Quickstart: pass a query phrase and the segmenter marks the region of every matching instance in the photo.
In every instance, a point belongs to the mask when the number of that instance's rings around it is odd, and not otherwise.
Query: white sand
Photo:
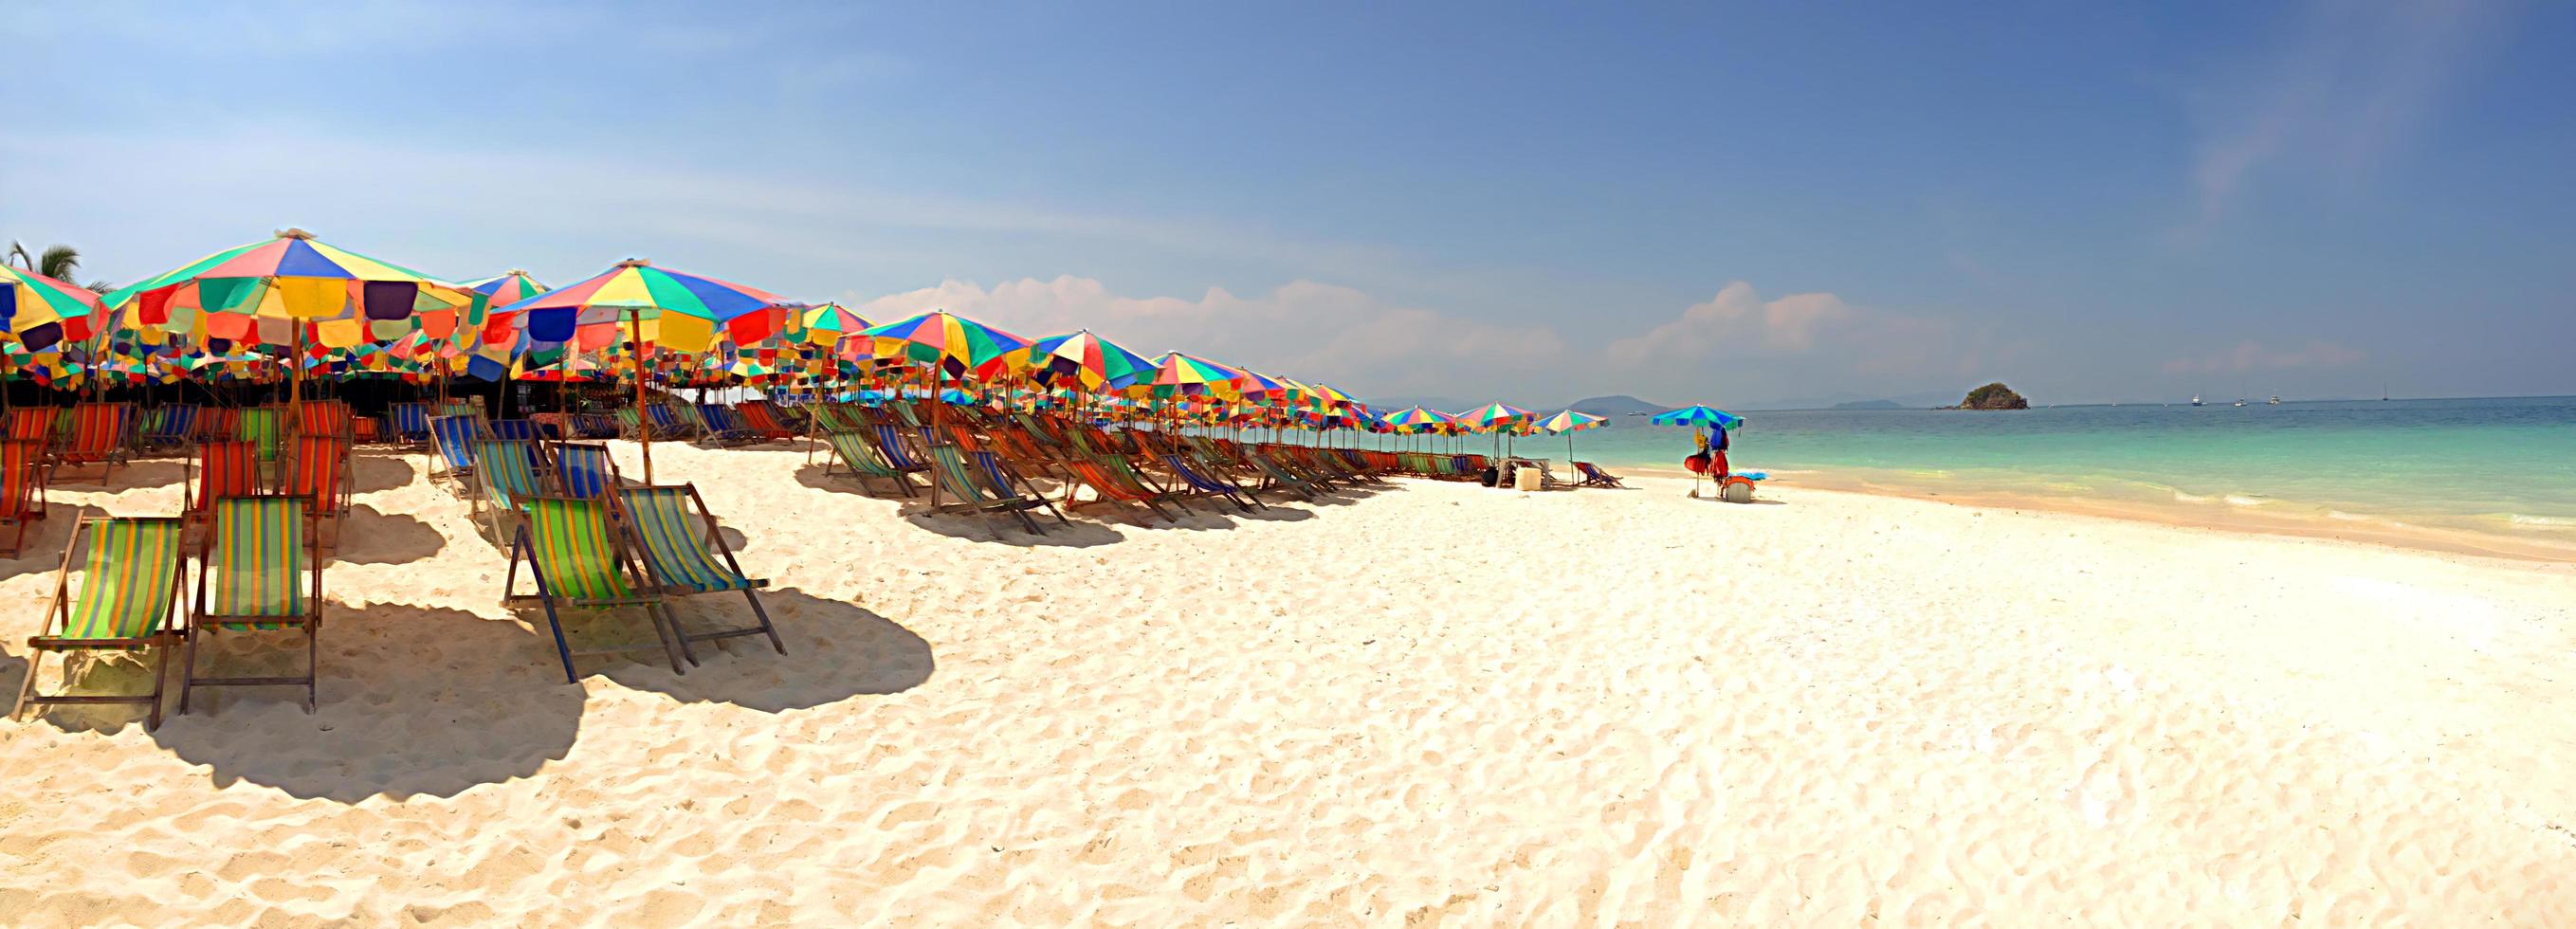
[[[496,604],[505,558],[471,531],[463,505],[413,478],[418,459],[367,461],[357,520],[335,565],[318,716],[283,692],[232,691],[148,734],[132,712],[65,708],[0,730],[0,921],[11,925],[386,922],[742,925],[750,922],[1276,924],[1933,923],[1981,918],[1999,924],[2564,923],[2576,910],[2576,575],[2561,567],[1770,486],[1762,507],[1687,501],[1676,484],[1534,496],[1418,481],[1336,502],[1150,529],[1095,514],[1034,544],[959,516],[922,521],[825,483],[794,451],[655,448],[663,477],[696,479],[764,577],[791,654],[740,639],[684,677],[640,659],[586,659],[582,686],[563,684],[549,641]],[[0,686],[13,690],[74,502],[166,513],[177,504],[177,466],[150,462],[118,477],[121,494],[67,491],[28,557],[0,564]],[[709,597],[691,615],[739,616],[740,602]]]

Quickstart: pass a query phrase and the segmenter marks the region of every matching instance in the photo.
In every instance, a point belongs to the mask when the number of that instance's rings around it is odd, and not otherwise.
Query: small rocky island
[[[1970,410],[2021,410],[2030,408],[2028,401],[2001,382],[1994,382],[1972,389],[1955,409]]]

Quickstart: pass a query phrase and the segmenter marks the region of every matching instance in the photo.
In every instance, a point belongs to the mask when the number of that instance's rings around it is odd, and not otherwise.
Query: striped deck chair
[[[674,625],[666,600],[642,573],[623,534],[613,530],[610,501],[541,497],[527,500],[526,519],[512,539],[510,567],[505,581],[504,602],[515,606],[535,602],[544,609],[568,682],[579,683],[573,665],[573,656],[644,650],[654,646],[630,645],[577,652],[570,648],[561,620],[561,609],[601,610],[633,607],[645,610],[674,673],[685,673],[681,653],[672,636]],[[516,579],[524,562],[536,588],[533,594],[516,593]]]
[[[622,430],[616,418],[605,414],[576,414],[576,421],[581,424],[580,437],[592,439],[613,439],[620,436]]]
[[[239,408],[226,406],[201,406],[197,415],[192,440],[197,443],[237,440]]]
[[[20,407],[9,411],[6,440],[11,441],[32,441],[42,443],[49,451],[57,438],[59,418],[54,407]]]
[[[630,407],[617,409],[612,415],[619,428],[621,436],[628,439],[635,439],[641,437],[643,430],[641,413]]]
[[[879,454],[890,465],[900,471],[911,473],[930,471],[929,465],[918,458],[906,444],[901,432],[891,424],[878,424],[873,429]]]
[[[389,413],[393,439],[404,444],[425,444],[431,440],[431,418],[428,404],[415,402],[392,404]]]
[[[1060,524],[1069,525],[1069,521],[1047,496],[1041,493],[1006,459],[998,452],[990,450],[967,451],[966,456],[995,499],[1020,501],[1016,504],[1023,510],[1045,509],[1057,518]]]
[[[326,525],[332,530],[325,536],[336,541],[338,527],[349,512],[351,493],[349,475],[350,447],[344,438],[320,434],[298,436],[290,452],[283,485],[286,494],[305,501],[317,533]]]
[[[14,559],[21,553],[29,525],[46,517],[47,505],[45,493],[52,465],[41,440],[0,440],[0,540],[4,540],[6,556]]]
[[[554,446],[553,474],[557,485],[565,496],[581,499],[602,499],[620,485],[621,481],[608,447],[600,444],[561,443]]]
[[[307,399],[296,409],[299,435],[315,435],[354,440],[354,415],[346,403],[336,399],[313,400]]]
[[[260,495],[216,500],[212,528],[199,542],[197,584],[188,623],[179,712],[187,713],[195,686],[304,686],[306,712],[315,712],[318,662],[318,631],[322,621],[323,585],[322,561],[304,499],[283,495]],[[229,632],[301,632],[308,654],[302,675],[243,677],[199,676],[195,655],[199,641]]]
[[[680,407],[694,413],[695,422],[700,426],[701,435],[697,441],[703,444],[738,445],[756,441],[759,436],[742,423],[731,408],[721,404],[709,403]]]
[[[503,544],[520,520],[525,500],[551,494],[551,489],[533,462],[540,452],[532,440],[476,439],[471,446],[476,465],[472,478],[478,491],[473,498],[476,516],[491,530],[494,544]]]
[[[1320,483],[1292,471],[1286,466],[1273,460],[1258,450],[1248,446],[1239,446],[1233,459],[1248,463],[1267,479],[1270,488],[1284,489],[1310,500],[1316,499],[1323,489]]]
[[[906,497],[917,496],[917,488],[906,475],[915,472],[897,468],[885,460],[876,447],[863,433],[848,429],[837,429],[826,433],[828,443],[834,452],[833,461],[853,474],[863,490],[868,489],[868,479],[875,478],[891,481]],[[827,462],[826,477],[834,472],[834,463]]]
[[[28,640],[30,651],[25,679],[10,716],[21,719],[30,706],[81,704],[139,704],[147,707],[147,729],[156,729],[161,717],[167,657],[183,631],[178,613],[185,566],[182,522],[174,517],[117,518],[93,517],[82,521],[67,545],[40,631]],[[42,695],[37,690],[37,666],[48,651],[65,657],[65,685],[69,685],[71,652],[151,652],[152,686],[149,695]],[[70,581],[76,565],[82,578],[76,591]]]
[[[535,422],[529,419],[502,419],[489,422],[490,431],[493,437],[503,440],[535,440],[539,438],[539,431]]]
[[[618,511],[636,543],[647,576],[668,597],[739,591],[746,597],[758,622],[755,626],[692,633],[672,622],[684,656],[697,663],[688,643],[764,634],[779,654],[786,654],[782,643],[755,592],[769,582],[746,577],[693,485],[626,487],[617,492]]]
[[[1195,467],[1180,453],[1167,453],[1162,456],[1163,463],[1177,480],[1194,491],[1193,495],[1223,498],[1248,513],[1257,508],[1265,508],[1263,504],[1241,488],[1220,476]]]
[[[433,441],[430,475],[433,482],[444,480],[451,484],[450,490],[461,496],[468,495],[472,486],[467,483],[476,465],[473,448],[476,441],[492,437],[481,417],[470,415],[447,415],[433,418],[430,423]]]
[[[275,462],[281,457],[286,432],[283,408],[262,406],[240,410],[237,417],[235,438],[253,443],[257,451],[257,460],[263,463]]]
[[[252,443],[237,440],[201,443],[187,478],[189,503],[185,516],[192,523],[211,519],[218,500],[259,494],[263,488],[257,456],[257,449]]]
[[[941,511],[968,510],[989,516],[997,511],[1010,513],[1031,534],[1043,534],[1044,530],[1025,512],[1027,505],[1016,493],[988,489],[981,478],[970,468],[961,449],[957,445],[943,443],[930,446],[929,451],[933,464],[930,473],[938,490],[947,494],[952,499],[934,508]]]
[[[678,439],[695,435],[682,417],[674,412],[671,404],[653,403],[646,406],[645,414],[652,430],[652,436],[657,439]]]
[[[433,418],[440,416],[482,416],[486,413],[480,396],[474,397],[450,398],[436,403],[433,412]]]
[[[1072,487],[1066,487],[1065,507],[1069,508],[1116,503],[1134,503],[1167,522],[1176,521],[1171,513],[1158,504],[1170,495],[1143,485],[1130,470],[1122,474],[1100,460],[1074,459],[1062,463],[1067,473],[1082,485],[1091,488],[1096,498],[1088,501],[1076,501]]]
[[[779,408],[769,401],[754,401],[741,404],[736,411],[742,420],[742,425],[754,435],[763,440],[779,440],[793,438],[799,433],[788,426]]]
[[[1591,462],[1575,461],[1574,465],[1581,478],[1580,486],[1619,488],[1624,486],[1618,477],[1610,474]]]
[[[142,451],[184,448],[193,441],[199,408],[193,404],[168,404],[149,409],[144,414],[138,444]]]

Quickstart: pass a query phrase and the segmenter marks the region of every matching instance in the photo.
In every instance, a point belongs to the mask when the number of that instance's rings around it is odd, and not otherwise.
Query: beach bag
[[[1694,474],[1702,474],[1707,473],[1711,460],[1709,455],[1704,452],[1686,457],[1683,461],[1684,466]]]

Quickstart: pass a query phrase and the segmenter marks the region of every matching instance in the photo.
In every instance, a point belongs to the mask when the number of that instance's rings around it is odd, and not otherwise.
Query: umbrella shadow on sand
[[[1069,522],[1058,522],[1053,514],[1038,509],[1027,514],[1043,529],[1042,533],[1032,534],[1009,513],[929,512],[926,501],[922,504],[906,507],[901,516],[906,523],[940,535],[971,541],[997,543],[1019,547],[1091,547],[1113,544],[1124,540],[1124,535],[1110,525],[1069,518]]]
[[[109,470],[95,464],[81,465],[57,465],[49,479],[49,486],[82,490],[105,489],[119,492],[181,484],[187,477],[187,464],[173,460],[147,460],[134,462]]]
[[[817,597],[793,587],[760,592],[759,596],[786,649],[782,656],[759,634],[692,644],[700,664],[675,675],[666,664],[624,661],[596,671],[629,688],[656,692],[689,702],[723,702],[768,713],[813,707],[861,696],[899,693],[924,684],[936,669],[930,643],[904,626],[856,604]],[[673,610],[685,628],[695,631],[750,627],[756,622],[744,597],[726,592],[674,599]],[[659,660],[659,652],[638,652],[637,657]]]
[[[352,493],[370,493],[396,489],[412,484],[419,479],[420,473],[415,467],[411,455],[399,453],[360,453],[353,458],[351,476]]]
[[[365,564],[404,564],[433,558],[446,546],[446,540],[437,530],[418,518],[405,514],[387,514],[368,504],[357,504],[336,528],[334,558],[340,561]]]
[[[331,604],[322,630],[317,712],[307,715],[295,687],[198,688],[189,715],[176,715],[180,656],[171,659],[169,714],[151,737],[185,761],[209,766],[218,787],[242,780],[279,789],[299,798],[355,803],[376,795],[450,797],[475,786],[535,775],[546,762],[565,758],[579,729],[586,693],[564,681],[549,644],[518,623],[484,618],[459,610],[383,604],[361,608]],[[198,654],[201,673],[269,674],[303,660],[303,649],[288,633],[225,634],[228,646]],[[140,725],[141,713],[123,709],[120,725]]]
[[[0,531],[8,533],[6,539],[17,539],[19,548],[14,558],[0,558],[0,580],[36,573],[49,573],[60,566],[64,547],[74,526],[83,514],[96,511],[55,502],[45,507],[45,518],[25,523],[23,539],[18,537],[19,527],[12,526]],[[43,601],[31,599],[25,608],[31,613]],[[51,594],[48,588],[35,596],[40,597]],[[0,627],[0,635],[15,631]]]

